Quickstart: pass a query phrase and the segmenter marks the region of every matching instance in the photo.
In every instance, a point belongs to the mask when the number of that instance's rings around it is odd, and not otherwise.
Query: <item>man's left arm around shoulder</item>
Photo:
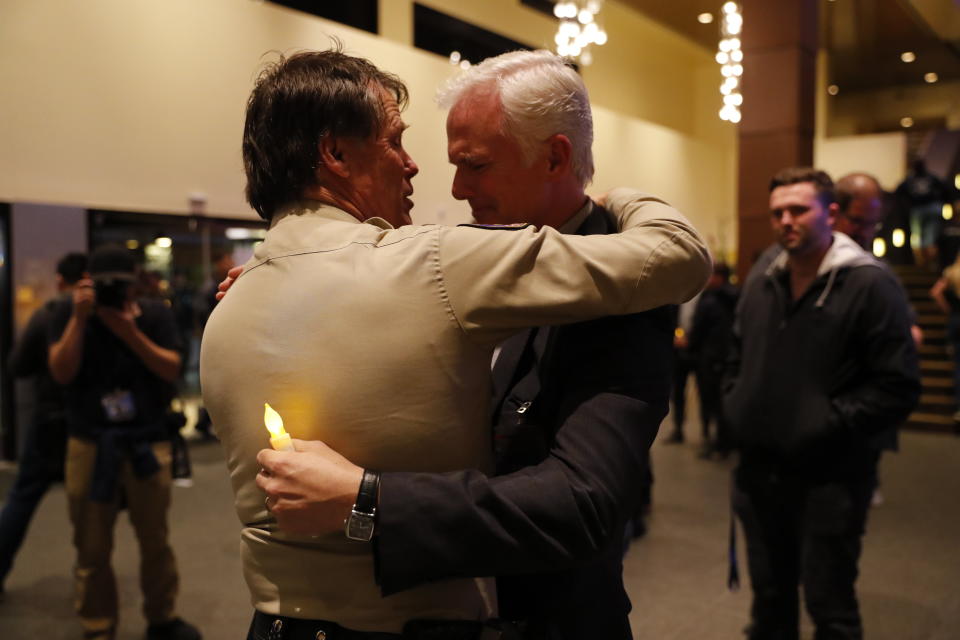
[[[563,421],[544,461],[495,478],[474,470],[439,473],[389,472],[381,475],[374,545],[378,581],[384,596],[437,579],[557,570],[589,562],[610,546],[622,544],[623,521],[633,514],[647,470],[647,451],[666,412],[666,401],[625,391],[589,393]],[[362,470],[320,442],[295,441],[296,452],[261,451],[257,461],[263,468],[256,484],[267,493],[270,509],[282,529],[305,536],[341,531],[357,495]]]
[[[600,204],[613,214],[620,232],[630,229],[644,229],[645,235],[636,237],[639,246],[646,248],[649,243],[655,242],[637,286],[642,296],[647,296],[664,304],[678,304],[692,298],[703,289],[712,270],[712,257],[706,243],[694,226],[685,216],[660,198],[631,188],[620,187],[612,190],[603,196]],[[673,296],[663,296],[666,291],[673,292]]]
[[[892,275],[879,269],[863,267],[866,277],[863,305],[855,315],[853,333],[857,343],[855,352],[861,360],[860,373],[850,386],[833,398],[833,404],[839,416],[842,426],[868,437],[902,423],[918,403],[921,388],[917,349],[910,330],[909,303]]]

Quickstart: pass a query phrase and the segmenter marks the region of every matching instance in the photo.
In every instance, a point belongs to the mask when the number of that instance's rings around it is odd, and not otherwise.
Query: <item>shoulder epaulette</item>
[[[459,224],[458,227],[467,227],[490,230],[502,230],[513,231],[523,229],[534,225],[530,223],[520,222],[522,223],[500,224],[490,224],[468,223]]]

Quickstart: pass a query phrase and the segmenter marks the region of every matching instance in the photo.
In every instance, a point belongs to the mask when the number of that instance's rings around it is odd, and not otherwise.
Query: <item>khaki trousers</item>
[[[140,582],[144,599],[143,612],[149,623],[164,622],[174,618],[174,604],[178,588],[178,576],[173,553],[168,541],[167,514],[171,496],[171,451],[169,442],[159,442],[152,445],[161,469],[149,477],[140,478],[135,475],[129,461],[123,461],[118,480],[118,492],[111,503],[95,502],[89,498],[89,494],[97,448],[95,443],[72,437],[68,440],[65,481],[78,561],[74,569],[76,594],[75,608],[86,633],[91,637],[101,633],[108,638],[117,621],[118,607],[116,581],[111,565],[114,527],[120,504],[120,490],[125,496],[130,519],[140,546]]]

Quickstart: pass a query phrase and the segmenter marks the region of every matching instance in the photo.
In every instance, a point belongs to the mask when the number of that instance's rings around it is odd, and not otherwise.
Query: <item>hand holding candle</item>
[[[273,449],[279,451],[295,451],[290,435],[285,430],[281,416],[267,403],[265,403],[264,418],[264,422],[267,429],[271,433],[270,444]]]

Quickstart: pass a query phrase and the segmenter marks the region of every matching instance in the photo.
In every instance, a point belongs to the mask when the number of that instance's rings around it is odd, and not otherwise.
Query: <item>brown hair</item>
[[[335,40],[332,50],[300,52],[286,58],[282,56],[262,71],[248,100],[242,146],[245,172],[247,177],[246,196],[249,203],[263,219],[269,220],[279,208],[300,198],[305,189],[315,184],[319,157],[319,140],[327,135],[365,138],[379,131],[385,118],[380,88],[394,95],[401,110],[406,105],[408,98],[407,88],[397,76],[382,71],[367,60],[342,53],[340,43]]]
[[[771,180],[769,188],[771,192],[778,187],[807,182],[813,184],[817,198],[825,209],[836,201],[834,184],[830,176],[826,172],[809,167],[790,167],[780,170]]]

